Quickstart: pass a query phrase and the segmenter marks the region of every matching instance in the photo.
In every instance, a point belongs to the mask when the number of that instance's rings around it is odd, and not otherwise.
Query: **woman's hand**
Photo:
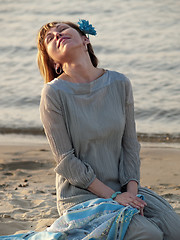
[[[146,202],[141,199],[133,194],[129,192],[125,192],[120,194],[115,198],[115,202],[116,201],[120,204],[124,206],[128,206],[129,205],[140,210],[140,214],[143,215],[143,210],[146,205],[147,205]]]
[[[133,181],[130,181],[127,185],[127,192],[128,192],[134,195],[134,197],[138,197],[136,196],[138,192],[138,186],[137,182],[132,180]],[[145,205],[146,206],[147,205],[145,201],[142,202],[144,202],[144,206],[139,208],[138,208],[140,211],[140,215],[144,216],[143,212],[144,208]]]

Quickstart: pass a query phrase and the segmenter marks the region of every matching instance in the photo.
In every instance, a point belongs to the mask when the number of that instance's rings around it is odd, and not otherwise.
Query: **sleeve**
[[[55,90],[48,84],[46,84],[42,91],[40,105],[40,116],[45,132],[47,138],[54,157],[56,161],[57,165],[55,169],[56,173],[62,176],[69,181],[69,183],[75,186],[82,188],[87,189],[89,185],[93,182],[96,177],[93,170],[89,164],[83,162],[75,156],[73,147],[68,135],[65,123],[63,116],[62,105],[60,101],[60,98]]]
[[[140,145],[137,139],[135,123],[134,114],[134,102],[133,98],[132,87],[130,82],[129,79],[126,79],[125,84],[125,96],[126,94],[125,101],[125,125],[124,132],[122,140],[122,149],[120,159],[119,174],[119,178],[121,186],[122,187],[126,185],[129,181],[133,180],[137,182],[139,185],[140,177],[140,160],[139,155],[140,149]]]

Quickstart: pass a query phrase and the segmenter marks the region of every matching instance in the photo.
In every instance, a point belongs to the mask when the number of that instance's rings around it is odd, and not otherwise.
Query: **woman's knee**
[[[154,226],[152,227],[150,228],[152,229],[147,229],[147,228],[143,231],[145,231],[144,235],[145,234],[147,238],[144,239],[151,240],[163,240],[163,232],[155,226]]]
[[[146,218],[139,215],[135,215],[132,220],[130,224],[126,234],[124,240],[136,240],[134,239],[143,240],[163,240],[163,234],[161,230],[154,224],[147,220]]]
[[[174,229],[168,232],[168,234],[165,234],[164,239],[165,240],[170,240],[168,239],[175,240],[180,240],[180,228],[176,228],[178,229]]]

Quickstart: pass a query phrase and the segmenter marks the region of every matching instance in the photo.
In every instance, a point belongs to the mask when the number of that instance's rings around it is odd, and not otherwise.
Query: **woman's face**
[[[53,27],[46,33],[44,41],[45,46],[48,54],[54,61],[55,62],[63,64],[64,61],[67,61],[67,58],[71,56],[73,52],[69,50],[84,48],[85,36],[81,36],[75,29],[66,24],[62,23],[58,23],[55,27]]]

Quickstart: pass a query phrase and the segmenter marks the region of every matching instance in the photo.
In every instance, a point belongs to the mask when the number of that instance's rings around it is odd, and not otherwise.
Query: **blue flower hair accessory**
[[[97,34],[96,31],[92,25],[91,23],[90,25],[88,20],[86,20],[80,19],[78,23],[79,27],[80,30],[86,34],[95,35]]]

